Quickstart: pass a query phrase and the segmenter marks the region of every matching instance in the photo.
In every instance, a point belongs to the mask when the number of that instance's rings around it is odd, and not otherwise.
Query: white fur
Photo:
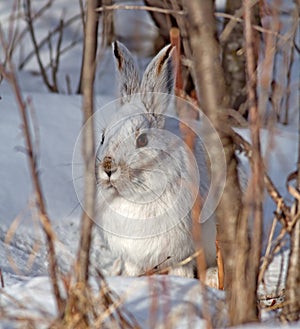
[[[121,108],[105,129],[103,142],[98,151],[96,165],[98,194],[97,199],[99,222],[103,229],[103,235],[111,251],[124,261],[124,274],[133,276],[142,274],[155,268],[172,267],[171,274],[189,277],[194,277],[195,260],[184,266],[176,267],[178,263],[195,252],[191,231],[191,216],[190,211],[195,198],[191,186],[198,173],[191,169],[190,156],[185,146],[172,134],[165,131],[165,119],[162,115],[167,107],[167,98],[162,94],[154,93],[172,93],[174,86],[174,76],[172,64],[172,51],[170,46],[164,47],[149,65],[140,84],[137,77],[137,69],[130,53],[123,44],[116,42],[114,46],[114,53],[120,76]],[[208,221],[202,226],[205,239],[204,247],[209,265],[215,262],[215,225],[213,221]],[[146,146],[138,144],[138,139],[144,133],[146,137]]]

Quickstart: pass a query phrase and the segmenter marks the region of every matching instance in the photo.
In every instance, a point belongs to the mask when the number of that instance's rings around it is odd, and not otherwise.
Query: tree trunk
[[[256,298],[256,286],[249,291],[247,282],[248,276],[249,239],[247,222],[248,218],[248,211],[241,213],[242,206],[241,195],[237,172],[237,161],[235,155],[235,149],[231,136],[225,131],[230,131],[230,128],[222,115],[222,111],[228,107],[230,100],[226,92],[224,75],[220,61],[220,48],[216,36],[216,23],[214,17],[213,1],[202,0],[196,1],[184,0],[183,4],[188,16],[188,36],[190,41],[193,67],[193,77],[196,85],[197,95],[203,110],[219,133],[224,149],[227,165],[227,181],[221,201],[217,209],[218,231],[218,240],[220,245],[225,267],[225,289],[227,289],[227,300],[229,307],[230,325],[257,320],[257,310],[255,304],[247,302],[249,293]],[[209,151],[212,159],[217,158],[216,151],[213,147]],[[224,167],[218,169],[224,172]]]
[[[227,90],[230,96],[230,106],[237,110],[241,109],[242,114],[245,110],[245,104],[247,97],[246,85],[245,64],[244,41],[244,37],[243,24],[237,23],[234,28],[228,36],[222,43],[223,54],[222,59],[222,64],[224,72],[226,85]],[[233,16],[238,9],[242,8],[242,0],[227,0],[226,7],[226,13]],[[228,23],[229,19],[224,19],[224,27]]]
[[[284,320],[291,321],[298,321],[300,318],[300,218],[300,202],[299,198],[300,184],[300,114],[298,120],[298,152],[297,175],[297,181],[296,183],[297,187],[298,199],[295,200],[296,205],[295,209],[296,209],[294,217],[296,222],[291,233],[291,242],[289,260],[288,270],[286,282],[286,303],[284,307],[282,316]],[[298,8],[300,8],[300,1],[298,0]],[[300,101],[300,95],[299,98]]]

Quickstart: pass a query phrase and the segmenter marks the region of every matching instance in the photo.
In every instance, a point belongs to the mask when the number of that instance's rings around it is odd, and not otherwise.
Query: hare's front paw
[[[190,278],[194,278],[195,276],[195,270],[193,265],[191,264],[189,265],[188,263],[188,265],[171,269],[169,273],[169,275],[173,275]]]
[[[138,276],[142,274],[141,271],[141,269],[136,266],[136,264],[126,261],[125,263],[124,261],[124,266],[123,275],[128,276]]]

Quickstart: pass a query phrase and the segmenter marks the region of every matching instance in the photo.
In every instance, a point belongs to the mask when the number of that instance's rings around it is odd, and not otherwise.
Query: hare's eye
[[[136,147],[139,148],[144,147],[148,144],[148,140],[147,135],[146,133],[143,133],[139,135],[136,141]]]

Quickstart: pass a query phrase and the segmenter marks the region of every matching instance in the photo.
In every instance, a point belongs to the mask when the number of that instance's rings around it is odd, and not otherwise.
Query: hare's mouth
[[[103,180],[97,181],[97,185],[101,188],[100,189],[112,190],[113,189],[117,191],[117,188],[115,184],[109,179],[105,180]]]

